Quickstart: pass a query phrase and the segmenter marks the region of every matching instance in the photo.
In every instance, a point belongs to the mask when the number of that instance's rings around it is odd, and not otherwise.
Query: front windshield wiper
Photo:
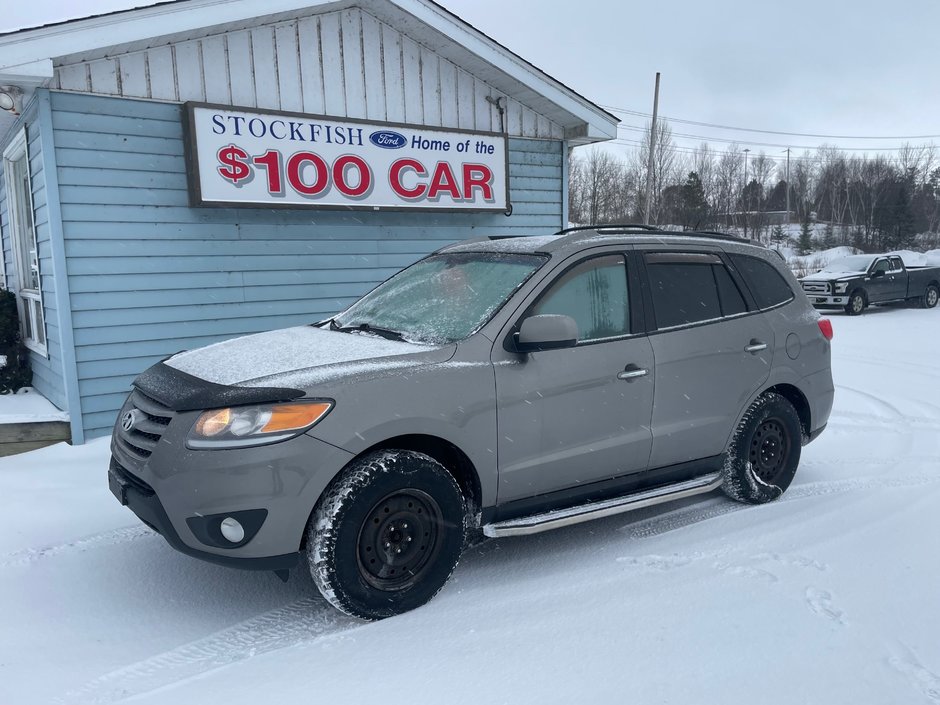
[[[331,320],[331,330],[348,333],[353,332],[358,332],[373,333],[389,340],[404,341],[404,335],[400,332],[393,330],[372,325],[368,323],[361,323],[356,325],[346,326],[340,326]]]

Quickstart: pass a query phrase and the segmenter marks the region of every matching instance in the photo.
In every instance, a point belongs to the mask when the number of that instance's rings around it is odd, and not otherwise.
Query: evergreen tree
[[[809,218],[802,220],[800,234],[797,247],[797,251],[798,255],[803,256],[807,255],[813,250],[812,229]]]
[[[682,187],[682,225],[694,229],[702,227],[707,221],[709,213],[709,207],[702,182],[698,174],[694,171],[691,171]]]
[[[0,289],[0,359],[0,389],[0,393],[4,394],[15,392],[31,383],[32,375],[30,370],[28,353],[21,339],[15,294],[7,290]]]
[[[772,243],[779,248],[786,238],[783,228],[781,224],[776,224],[773,228],[771,236]]]

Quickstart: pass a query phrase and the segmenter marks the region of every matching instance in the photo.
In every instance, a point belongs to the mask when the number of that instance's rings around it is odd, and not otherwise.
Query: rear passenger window
[[[729,254],[734,265],[740,273],[754,298],[759,308],[764,309],[793,300],[794,295],[788,283],[773,265],[758,258],[746,255]]]
[[[535,305],[530,315],[549,314],[568,315],[578,324],[579,342],[628,335],[630,331],[629,300],[626,273],[626,265],[624,257],[618,255],[593,258],[581,263],[564,273]]]
[[[648,256],[647,267],[657,327],[661,329],[720,318],[722,316],[719,295],[711,261],[696,262],[656,261],[654,256]]]

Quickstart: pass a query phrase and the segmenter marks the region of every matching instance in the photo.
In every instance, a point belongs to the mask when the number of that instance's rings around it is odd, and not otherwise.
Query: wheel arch
[[[466,453],[453,443],[437,436],[426,434],[406,434],[391,437],[375,443],[352,457],[328,484],[311,508],[311,517],[320,500],[328,491],[330,486],[354,463],[368,454],[383,450],[405,450],[421,453],[430,457],[437,461],[453,476],[467,501],[470,515],[475,520],[482,508],[482,487],[478,471]],[[301,551],[306,547],[306,532],[304,532],[301,544]]]
[[[799,417],[804,437],[808,438],[812,429],[812,411],[808,400],[804,393],[797,387],[791,384],[785,383],[781,383],[765,389],[761,392],[760,396],[769,392],[775,392],[789,401],[794,407]]]
[[[380,450],[400,449],[413,451],[427,455],[437,461],[453,476],[470,505],[471,512],[475,514],[480,511],[482,504],[482,487],[478,472],[467,454],[451,442],[437,436],[426,434],[407,434],[389,438],[372,445],[356,457]]]

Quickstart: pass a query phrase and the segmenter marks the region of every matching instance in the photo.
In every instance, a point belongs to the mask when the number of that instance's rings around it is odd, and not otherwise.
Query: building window
[[[23,340],[28,348],[42,355],[46,355],[46,337],[42,303],[38,248],[33,218],[33,209],[26,135],[24,128],[3,152],[3,169],[15,272],[13,283],[17,297]]]

